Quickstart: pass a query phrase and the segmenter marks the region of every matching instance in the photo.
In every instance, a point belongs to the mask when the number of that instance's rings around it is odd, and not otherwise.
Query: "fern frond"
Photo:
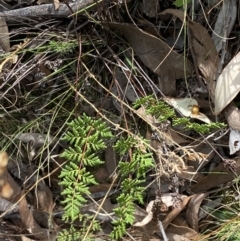
[[[90,195],[89,186],[97,184],[93,175],[87,171],[86,167],[90,166],[92,167],[103,163],[96,154],[96,152],[101,151],[107,147],[102,137],[106,139],[112,137],[110,129],[103,120],[99,119],[95,120],[85,115],[81,117],[79,117],[68,124],[69,128],[64,137],[64,140],[67,140],[71,146],[63,152],[61,156],[65,158],[69,161],[63,168],[59,177],[61,180],[60,184],[63,188],[62,195],[65,199],[61,202],[64,206],[64,211],[63,220],[73,223],[77,219],[83,222],[85,227],[88,227],[89,217],[80,213],[81,207],[87,202],[86,195]],[[77,231],[74,228],[67,231],[66,230],[61,233],[60,238],[67,234]],[[94,221],[92,225],[92,230],[96,230],[100,228]],[[75,234],[78,233],[78,237],[77,240],[81,240],[81,233],[75,232],[73,240],[75,240]],[[72,239],[64,239],[68,241]]]

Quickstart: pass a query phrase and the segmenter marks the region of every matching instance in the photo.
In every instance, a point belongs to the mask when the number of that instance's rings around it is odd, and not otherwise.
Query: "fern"
[[[110,235],[110,239],[111,238],[115,240],[122,238],[126,232],[127,226],[133,224],[134,220],[134,213],[135,209],[134,202],[137,202],[143,204],[144,191],[145,189],[143,185],[142,185],[145,181],[146,174],[153,166],[153,160],[152,153],[148,153],[145,148],[146,140],[132,136],[124,140],[122,137],[116,144],[115,149],[122,155],[124,155],[131,149],[133,152],[131,160],[128,162],[123,162],[123,161],[119,163],[119,173],[120,177],[124,179],[121,184],[122,193],[118,196],[117,201],[119,207],[114,210],[117,220],[113,220],[114,229]],[[134,178],[130,177],[134,176]]]
[[[93,231],[96,231],[100,229],[99,223],[96,221],[92,221],[93,217],[89,215],[81,215],[81,217],[79,217],[79,221],[83,221],[83,227],[81,230],[77,229],[73,226],[72,225],[70,229],[65,229],[60,232],[58,236],[58,241],[76,241],[83,240],[83,238],[86,232],[89,225],[89,222],[94,222],[93,225]],[[92,237],[88,237],[84,240],[87,241],[93,241],[96,239]]]
[[[90,216],[82,215],[80,213],[80,208],[87,202],[86,195],[91,193],[89,191],[89,186],[97,184],[92,174],[87,171],[87,167],[92,167],[103,163],[97,155],[97,151],[102,151],[106,146],[104,140],[112,137],[110,129],[101,119],[94,120],[94,119],[84,115],[76,119],[69,123],[69,129],[65,135],[64,140],[66,140],[70,143],[71,147],[63,152],[61,156],[67,159],[68,163],[63,168],[59,177],[61,180],[60,184],[63,188],[62,195],[65,199],[61,202],[64,206],[64,213],[63,220],[72,223],[76,220],[83,221],[83,227],[88,227],[87,220],[90,221]],[[79,238],[81,235],[72,226],[68,231],[64,230],[59,236],[58,240],[80,240]],[[98,226],[94,223],[92,227],[93,231]],[[74,233],[71,239],[68,236]],[[67,239],[62,238],[67,236]]]
[[[106,146],[105,141],[110,138],[113,138],[109,128],[101,119],[95,120],[84,115],[69,123],[69,129],[65,135],[64,139],[70,143],[71,147],[63,152],[62,157],[66,158],[69,162],[63,167],[60,176],[63,189],[62,194],[64,197],[63,203],[65,212],[62,220],[72,223],[77,220],[82,221],[83,225],[81,230],[75,230],[72,224],[71,229],[62,231],[59,235],[58,240],[81,240],[82,234],[89,225],[88,222],[93,222],[92,231],[100,227],[93,221],[89,215],[80,215],[80,209],[86,202],[85,194],[90,194],[89,189],[89,185],[93,185],[97,184],[92,174],[87,171],[87,167],[91,167],[96,166],[102,163],[96,153],[103,150]],[[127,226],[133,224],[134,220],[135,202],[143,204],[144,194],[144,186],[146,174],[153,166],[153,159],[152,154],[147,149],[147,140],[133,135],[126,138],[120,138],[115,145],[116,151],[122,156],[127,156],[131,150],[131,160],[125,162],[121,161],[119,164],[119,175],[123,180],[120,187],[122,192],[117,198],[118,208],[114,209],[117,219],[113,221],[114,228],[109,237],[115,240],[123,237],[126,232]]]
[[[134,107],[135,108],[140,107],[138,106],[144,105],[147,113],[153,115],[160,123],[171,118],[173,126],[178,125],[182,125],[188,130],[193,130],[201,134],[207,134],[211,132],[213,130],[219,129],[226,126],[225,125],[225,124],[217,122],[215,123],[204,124],[192,123],[189,118],[179,118],[175,113],[174,108],[171,107],[162,100],[158,100],[153,97],[151,95],[140,99],[135,102]]]

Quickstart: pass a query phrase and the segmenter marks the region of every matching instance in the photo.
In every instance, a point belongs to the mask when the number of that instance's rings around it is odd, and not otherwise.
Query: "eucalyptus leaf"
[[[234,99],[239,92],[240,88],[240,68],[239,70],[240,62],[240,51],[228,64],[223,70],[217,81],[215,92],[215,114],[217,115]]]

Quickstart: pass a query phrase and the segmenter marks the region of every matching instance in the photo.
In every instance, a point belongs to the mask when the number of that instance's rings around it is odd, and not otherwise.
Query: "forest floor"
[[[91,240],[100,241],[113,239],[141,241],[240,240],[240,194],[238,185],[240,170],[240,114],[239,107],[240,74],[239,67],[240,61],[239,46],[240,16],[239,1],[233,0],[171,0],[79,0],[71,1],[28,0],[24,1],[2,0],[0,4],[0,162],[0,240]]]

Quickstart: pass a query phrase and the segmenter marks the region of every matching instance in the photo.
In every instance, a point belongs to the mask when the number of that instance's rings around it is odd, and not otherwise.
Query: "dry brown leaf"
[[[36,241],[34,239],[30,239],[23,235],[20,235],[22,241]]]
[[[185,71],[188,76],[193,70],[193,67],[191,63],[181,55],[170,49],[168,45],[160,39],[143,31],[140,29],[130,25],[126,25],[115,23],[108,23],[107,26],[113,29],[120,30],[121,32],[126,38],[136,53],[145,65],[153,71],[160,76],[162,88],[161,89],[165,95],[171,96],[175,94],[175,79],[185,78]]]
[[[141,11],[143,11],[143,13],[147,16],[151,18],[156,17],[160,9],[160,4],[158,0],[143,0],[140,6]]]
[[[111,176],[115,171],[117,166],[117,162],[116,155],[117,155],[115,149],[111,146],[107,146],[107,148],[105,150],[105,158],[106,168],[109,176]]]
[[[198,229],[198,224],[199,220],[198,215],[200,206],[203,200],[208,194],[209,193],[203,193],[201,194],[194,194],[191,198],[189,202],[188,202],[186,214],[187,221],[190,227],[196,231],[196,232],[200,231]]]
[[[185,197],[178,208],[174,208],[166,217],[162,222],[164,229],[166,229],[173,219],[178,216],[178,215],[186,206],[188,202],[191,197],[190,195],[189,197]]]
[[[177,234],[168,232],[168,234],[166,231],[166,235],[168,239],[168,240],[175,241],[192,241],[190,239]]]
[[[47,213],[50,214],[52,213],[52,210],[54,205],[53,200],[52,193],[48,186],[42,181],[40,181],[37,186],[36,199],[35,203],[36,209]]]
[[[112,100],[114,105],[117,109],[118,111],[122,112],[126,107],[122,105],[121,100],[122,102],[123,100],[124,103],[126,98],[132,102],[134,102],[139,98],[136,91],[134,87],[129,80],[131,75],[130,71],[126,71],[122,70],[119,68],[117,68],[115,72],[114,77],[113,85],[111,89],[112,94],[118,97],[121,101],[120,101],[119,101],[114,97],[112,97]]]
[[[235,177],[234,173],[231,171],[226,167],[224,167],[224,163],[220,163],[211,173],[198,183],[194,186],[193,186],[191,190],[195,193],[204,192],[208,191],[210,189],[226,183],[232,181]],[[236,161],[236,165],[235,170],[238,175],[240,174],[240,158],[237,158]]]
[[[210,95],[214,102],[215,83],[219,60],[218,53],[212,39],[205,28],[201,25],[189,19],[187,19],[186,23],[188,27],[191,31],[191,42],[193,50],[195,55],[193,57],[196,62],[196,64],[203,74],[207,83]],[[177,17],[184,22],[184,13],[182,10],[172,9],[167,9],[160,14],[171,14]]]
[[[151,210],[150,212],[148,212],[147,216],[145,216],[143,220],[134,224],[133,226],[136,227],[143,227],[147,225],[149,222],[150,224],[150,222],[153,218],[153,214]]]
[[[21,219],[24,224],[31,234],[33,234],[35,238],[39,239],[43,239],[47,237],[47,233],[38,225],[34,219],[32,214],[30,210],[29,209],[26,198],[24,197],[23,196],[19,202],[19,211]]]
[[[195,231],[192,229],[188,227],[182,226],[178,226],[171,223],[166,230],[166,234],[169,240],[175,241],[184,240],[198,240],[198,238],[199,234]],[[185,239],[180,239],[183,238]]]
[[[236,105],[232,102],[223,110],[223,112],[225,117],[227,121],[229,126],[233,129],[240,131],[240,111]]]
[[[149,21],[145,19],[136,19],[138,23],[139,23],[143,26],[143,30],[148,33],[158,38],[162,38],[163,39],[159,33],[158,29],[156,28],[154,24]]]
[[[155,117],[150,114],[147,114],[146,109],[145,107],[141,106],[140,108],[136,110],[136,112],[142,119],[148,123],[152,124],[157,123],[157,121]]]
[[[32,214],[29,209],[26,198],[25,197],[22,193],[21,189],[9,173],[7,169],[5,169],[4,172],[4,184],[1,191],[1,195],[5,198],[10,201],[14,204],[19,202],[19,209],[20,217],[22,222],[29,231],[29,232],[33,234],[36,238],[43,239],[47,237],[45,231],[37,224],[32,215]],[[5,165],[7,161],[8,164],[8,156],[6,152],[2,152],[1,154],[0,152],[0,167],[6,166]],[[3,189],[5,186],[5,190]]]
[[[178,145],[183,144],[189,143],[189,140],[187,140],[181,137],[181,135],[180,135],[181,133],[179,134],[174,130],[170,128],[169,129],[170,135],[175,143],[180,144]]]
[[[101,166],[98,166],[98,168],[91,171],[91,172],[93,175],[95,179],[98,183],[106,183],[110,181],[108,171],[106,167],[106,164],[102,164]]]

